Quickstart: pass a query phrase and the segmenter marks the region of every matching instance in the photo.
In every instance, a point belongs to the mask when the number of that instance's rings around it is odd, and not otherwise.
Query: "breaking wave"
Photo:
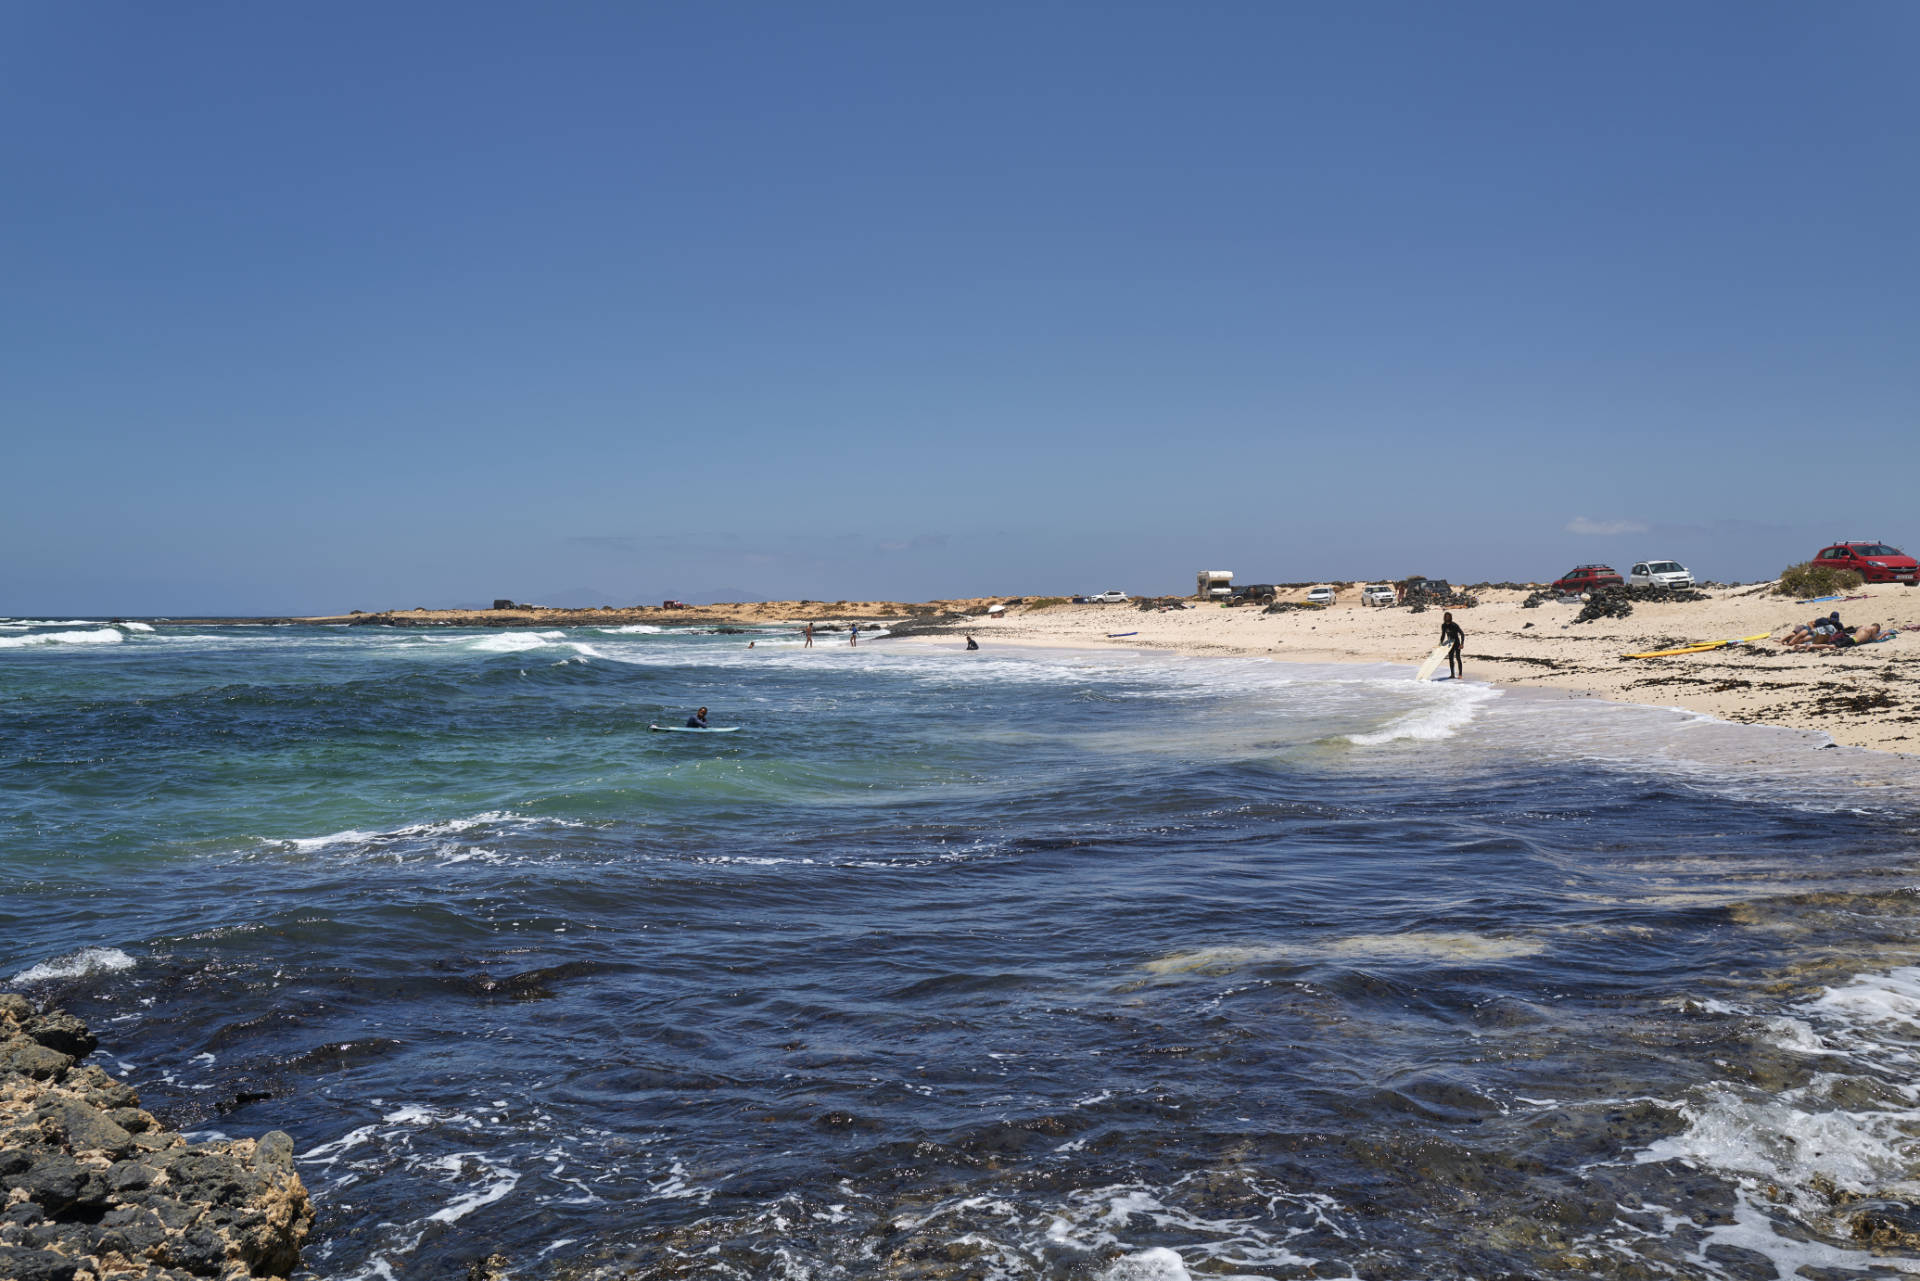
[[[10,982],[24,984],[33,984],[81,978],[96,974],[121,972],[135,968],[135,958],[115,948],[89,947],[30,967],[13,975]]]
[[[19,648],[52,645],[97,645],[122,643],[126,635],[115,627],[103,627],[95,630],[34,633],[15,637],[0,637],[0,648]]]

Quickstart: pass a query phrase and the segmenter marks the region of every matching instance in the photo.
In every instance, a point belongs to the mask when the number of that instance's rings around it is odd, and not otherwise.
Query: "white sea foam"
[[[1750,1176],[1787,1188],[1806,1187],[1817,1176],[1823,1176],[1840,1189],[1864,1195],[1905,1176],[1900,1141],[1891,1126],[1894,1117],[1884,1112],[1855,1113],[1814,1106],[1815,1098],[1800,1089],[1775,1097],[1758,1097],[1726,1087],[1715,1087],[1680,1106],[1688,1127],[1681,1133],[1655,1142],[1636,1156],[1641,1163],[1677,1160],[1725,1173]]]
[[[621,626],[596,628],[599,632],[610,635],[627,634],[633,635],[646,634],[659,634],[670,630],[659,626],[643,624],[631,624]]]
[[[1808,1013],[1844,1024],[1906,1036],[1920,1036],[1920,967],[1901,967],[1888,973],[1857,976],[1844,987],[1830,989],[1804,1008]]]
[[[1785,1017],[1766,1019],[1763,1025],[1768,1033],[1767,1039],[1775,1046],[1795,1053],[1812,1054],[1821,1054],[1829,1052],[1831,1048],[1819,1034],[1804,1020]]]
[[[269,844],[294,853],[309,854],[326,850],[359,848],[365,851],[383,851],[391,847],[423,847],[417,852],[428,853],[446,863],[459,862],[472,857],[488,858],[492,851],[462,842],[473,833],[495,834],[504,829],[585,828],[593,825],[582,821],[543,816],[525,816],[505,810],[489,811],[463,818],[416,823],[385,830],[349,829],[318,836],[271,839]]]
[[[1377,731],[1347,735],[1349,742],[1359,746],[1375,746],[1402,740],[1433,741],[1450,738],[1474,720],[1483,706],[1501,694],[1500,690],[1486,686],[1449,685],[1421,687],[1440,692],[1440,697],[1430,704],[1399,716]]]
[[[1191,1281],[1191,1275],[1180,1255],[1167,1247],[1154,1247],[1139,1253],[1123,1256],[1115,1261],[1102,1275],[1105,1281]]]
[[[466,647],[474,652],[507,653],[520,652],[538,649],[566,638],[563,631],[527,633],[506,633],[475,639],[469,642]]]
[[[476,1165],[485,1171],[485,1181],[482,1186],[459,1197],[442,1209],[428,1216],[430,1222],[453,1223],[480,1208],[498,1201],[513,1191],[520,1181],[520,1175],[507,1167],[486,1161],[479,1153],[471,1152],[441,1158],[428,1165],[453,1177],[459,1177],[469,1165]]]
[[[155,631],[154,627],[148,623],[134,621],[115,624],[119,627],[129,632],[144,633],[150,633]]]
[[[116,644],[124,641],[126,635],[115,627],[106,627],[95,630],[33,633],[15,637],[0,637],[0,648],[17,648],[48,645],[87,645]]]
[[[33,966],[14,975],[10,982],[28,984],[86,977],[94,974],[122,972],[134,968],[137,963],[133,957],[116,948],[89,947]]]
[[[1733,1081],[1706,1087],[1673,1105],[1685,1123],[1683,1131],[1657,1141],[1633,1156],[1641,1164],[1673,1160],[1718,1174],[1734,1186],[1738,1199],[1731,1222],[1707,1226],[1700,1256],[1713,1244],[1732,1245],[1767,1256],[1783,1276],[1798,1275],[1799,1268],[1864,1269],[1877,1265],[1920,1274],[1920,1260],[1898,1261],[1807,1239],[1775,1225],[1780,1213],[1790,1212],[1827,1236],[1846,1236],[1846,1225],[1836,1221],[1831,1189],[1853,1198],[1914,1199],[1920,1192],[1914,1173],[1920,1154],[1920,1083],[1915,1082],[1915,1036],[1920,1034],[1920,969],[1905,967],[1886,973],[1863,974],[1791,1009],[1787,1015],[1759,1019],[1756,1030],[1770,1043],[1844,1068],[1812,1071],[1803,1084],[1765,1092]]]

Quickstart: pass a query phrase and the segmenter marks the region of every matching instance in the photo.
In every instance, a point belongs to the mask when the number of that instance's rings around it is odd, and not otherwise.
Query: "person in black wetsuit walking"
[[[1462,656],[1464,633],[1462,629],[1453,619],[1452,613],[1449,611],[1443,614],[1443,624],[1440,636],[1440,643],[1449,646],[1447,659],[1450,675],[1457,679],[1462,678],[1464,670]]]

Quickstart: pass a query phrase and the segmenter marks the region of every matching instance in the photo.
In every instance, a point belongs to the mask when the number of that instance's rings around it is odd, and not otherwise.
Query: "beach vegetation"
[[[1066,597],[1045,597],[1025,602],[1025,608],[1030,611],[1069,603]]]
[[[1798,598],[1807,598],[1834,594],[1851,590],[1861,585],[1863,581],[1861,574],[1853,570],[1834,566],[1824,566],[1809,561],[1787,567],[1773,588],[1773,594]]]

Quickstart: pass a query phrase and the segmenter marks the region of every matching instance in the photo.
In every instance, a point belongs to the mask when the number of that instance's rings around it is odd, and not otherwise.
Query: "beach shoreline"
[[[1483,592],[1478,606],[1451,611],[1466,630],[1465,679],[1504,688],[1560,690],[1572,696],[1698,713],[1723,721],[1822,732],[1837,744],[1911,756],[1920,752],[1920,592],[1884,584],[1855,589],[1856,600],[1815,605],[1757,593],[1752,588],[1714,589],[1704,601],[1637,603],[1631,616],[1575,623],[1579,603],[1523,604],[1526,592]],[[1417,664],[1437,643],[1444,609],[1370,608],[1337,600],[1333,607],[1269,614],[1254,605],[1229,608],[1194,601],[1179,609],[1143,611],[1131,606],[1062,606],[913,629],[903,642],[972,633],[983,645],[1003,643],[1044,648],[1118,649],[1319,664]],[[1791,651],[1776,638],[1822,609],[1841,611],[1852,626],[1875,621],[1901,630],[1893,641],[1843,650]],[[1635,660],[1630,653],[1765,632],[1771,639],[1699,653]]]
[[[1629,616],[1578,622],[1579,600],[1525,603],[1532,593],[1511,587],[1477,589],[1478,604],[1452,611],[1466,631],[1465,679],[1510,688],[1552,689],[1621,703],[1682,709],[1727,721],[1823,732],[1838,744],[1907,755],[1920,749],[1920,591],[1891,584],[1859,586],[1840,602],[1800,602],[1772,595],[1766,585],[1711,588],[1697,601],[1636,601]],[[1059,599],[988,596],[922,602],[809,600],[622,609],[402,610],[281,620],[307,624],[404,627],[537,628],[656,626],[664,629],[805,626],[830,634],[857,625],[898,628],[900,641],[974,634],[983,644],[1170,652],[1190,656],[1258,657],[1292,662],[1416,664],[1436,645],[1444,608],[1365,607],[1348,585],[1329,607],[1308,608],[1305,587],[1280,592],[1281,612],[1192,600],[1091,604],[1066,604]],[[1792,651],[1778,643],[1790,627],[1834,609],[1853,627],[1873,621],[1899,632],[1892,641],[1845,650]],[[1625,655],[1761,634],[1767,639],[1698,653],[1637,659]]]

